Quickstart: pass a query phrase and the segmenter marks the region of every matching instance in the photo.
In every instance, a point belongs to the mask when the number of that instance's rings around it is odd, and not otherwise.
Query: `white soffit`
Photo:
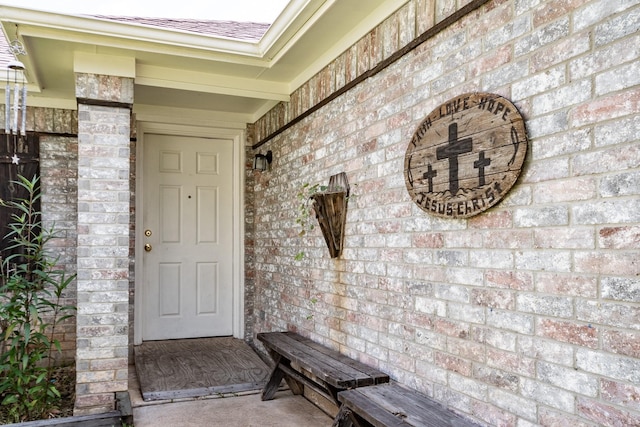
[[[233,120],[250,118],[253,122],[279,102],[288,101],[291,93],[341,54],[409,0],[292,0],[259,42],[235,39],[85,16],[76,16],[11,7],[0,5],[0,21],[8,39],[20,39],[31,54],[20,58],[26,65],[30,92],[39,97],[29,104],[45,106],[71,105],[75,98],[71,73],[75,71],[82,72],[105,73],[134,78],[137,86],[146,90],[135,99],[144,105],[145,112],[152,106],[182,108],[191,99],[200,108],[208,108],[219,117],[225,117],[219,106],[226,104],[229,113],[234,113]],[[172,90],[173,97],[160,96],[161,91]],[[158,87],[159,95],[150,93]]]
[[[114,76],[134,78],[136,75],[136,63],[135,58],[131,57],[106,55],[93,54],[82,52],[74,52],[74,72],[80,73],[112,75]]]

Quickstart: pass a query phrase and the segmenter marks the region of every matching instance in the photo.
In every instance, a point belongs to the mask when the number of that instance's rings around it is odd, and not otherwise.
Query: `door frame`
[[[245,331],[244,300],[245,296],[244,287],[244,212],[243,208],[244,194],[244,174],[246,133],[243,129],[191,126],[145,122],[138,122],[136,150],[135,197],[135,242],[144,242],[143,210],[144,206],[144,158],[143,149],[145,141],[145,134],[159,134],[190,137],[197,137],[217,139],[227,139],[233,141],[233,170],[232,174],[233,190],[233,244],[232,286],[233,298],[232,311],[233,337],[243,339]],[[134,345],[142,344],[143,327],[142,302],[145,297],[143,286],[143,245],[135,244],[135,267],[134,322]]]

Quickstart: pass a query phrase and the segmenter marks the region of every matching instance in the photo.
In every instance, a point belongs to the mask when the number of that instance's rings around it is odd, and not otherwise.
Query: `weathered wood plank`
[[[472,427],[477,425],[470,421],[423,395],[397,384],[385,384],[340,392],[338,398],[340,402],[359,416],[376,427],[404,425],[402,426],[445,427]]]
[[[397,417],[372,401],[367,397],[362,394],[357,392],[359,389],[345,391],[338,393],[338,398],[342,405],[350,409],[355,414],[356,414],[367,422],[375,427],[398,426],[407,426],[407,424],[403,424],[403,420]],[[340,427],[344,427],[348,424],[339,424]]]
[[[320,351],[292,338],[290,334],[286,335],[278,332],[273,333],[268,333],[258,334],[258,339],[268,347],[310,372],[322,380],[335,387],[344,389],[362,385],[374,384],[374,380],[371,376],[354,367],[341,362],[336,358],[340,353],[336,352],[332,355]]]
[[[121,414],[119,411],[113,411],[108,413],[102,414],[78,416],[26,422],[15,424],[8,424],[3,426],[8,427],[13,426],[28,427],[47,427],[51,426],[60,427],[118,427],[122,425]]]
[[[389,376],[364,364],[349,358],[334,350],[330,349],[292,332],[271,332],[269,333],[259,333],[257,337],[269,351],[274,362],[275,366],[270,379],[263,391],[263,400],[270,400],[273,396],[278,385],[284,377],[288,381],[298,382],[310,387],[337,404],[337,393],[342,390],[389,381]],[[294,392],[297,387],[291,387]],[[295,364],[296,370],[291,366]]]
[[[370,366],[355,360],[345,355],[320,344],[298,334],[288,332],[284,332],[293,339],[299,341],[312,348],[337,360],[338,361],[355,369],[374,379],[374,383],[377,384],[389,382],[389,375],[382,372]]]

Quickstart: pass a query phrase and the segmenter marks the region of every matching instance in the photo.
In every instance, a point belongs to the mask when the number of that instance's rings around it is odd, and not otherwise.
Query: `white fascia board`
[[[136,75],[135,84],[160,87],[246,97],[270,100],[289,101],[290,95],[288,91],[289,85],[285,83],[262,81],[254,79],[233,77],[231,76],[198,72],[185,70],[138,64],[136,68]]]
[[[0,6],[0,21],[20,26],[20,34],[87,44],[93,44],[128,49],[134,49],[156,53],[211,59],[243,63],[248,60],[253,65],[265,66],[258,43],[228,38],[204,35],[182,31],[156,28],[130,23],[116,22],[98,18],[74,16],[4,6]]]
[[[261,54],[265,57],[270,57],[280,52],[281,47],[287,45],[286,40],[299,35],[301,28],[309,26],[304,24],[310,21],[314,21],[318,19],[318,11],[327,0],[291,0],[280,15],[276,19],[269,28],[260,41],[259,46]]]
[[[74,72],[81,73],[109,75],[123,77],[135,78],[136,74],[136,61],[134,57],[116,56],[110,55],[94,54],[82,52],[74,52]]]
[[[356,44],[359,40],[408,2],[410,0],[387,0],[363,20],[330,49],[326,51],[314,61],[314,62],[291,81],[289,89],[290,93],[294,91],[310,79],[352,46]],[[277,61],[278,57],[273,60]]]
[[[209,111],[194,109],[154,106],[142,104],[134,104],[133,111],[138,122],[148,122],[180,124],[196,126],[217,127],[224,128],[245,129],[248,123],[252,123],[252,115],[248,114],[223,112],[217,111]]]
[[[273,44],[264,53],[273,63],[277,63],[281,57],[285,55],[304,35],[326,12],[337,0],[326,0],[321,3],[311,16],[307,17],[300,25],[300,27],[292,27],[292,32],[288,37],[284,37],[285,33],[280,34],[277,40],[274,40]]]

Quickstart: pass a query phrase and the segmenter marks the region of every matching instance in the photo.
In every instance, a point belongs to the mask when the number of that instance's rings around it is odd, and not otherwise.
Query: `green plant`
[[[8,249],[13,253],[0,262],[0,397],[4,422],[16,422],[46,418],[48,411],[55,408],[61,396],[51,379],[54,351],[60,351],[60,343],[55,337],[56,326],[73,314],[74,307],[62,304],[63,292],[74,279],[75,275],[68,276],[62,271],[56,269],[56,260],[49,257],[46,251],[46,244],[55,237],[53,228],[43,230],[40,213],[36,208],[40,195],[38,189],[39,180],[37,176],[31,180],[18,175],[18,181],[12,182],[26,190],[27,196],[23,199],[7,201],[0,200],[0,207],[12,210],[7,237],[9,242]]]
[[[311,219],[313,202],[312,196],[320,191],[325,191],[328,187],[318,184],[312,185],[306,182],[300,189],[297,194],[297,199],[298,201],[296,213],[296,218],[295,222],[300,226],[299,237],[303,237],[314,230],[315,226],[314,221]],[[295,256],[295,260],[299,261],[303,259],[305,255],[305,251],[300,251]]]

